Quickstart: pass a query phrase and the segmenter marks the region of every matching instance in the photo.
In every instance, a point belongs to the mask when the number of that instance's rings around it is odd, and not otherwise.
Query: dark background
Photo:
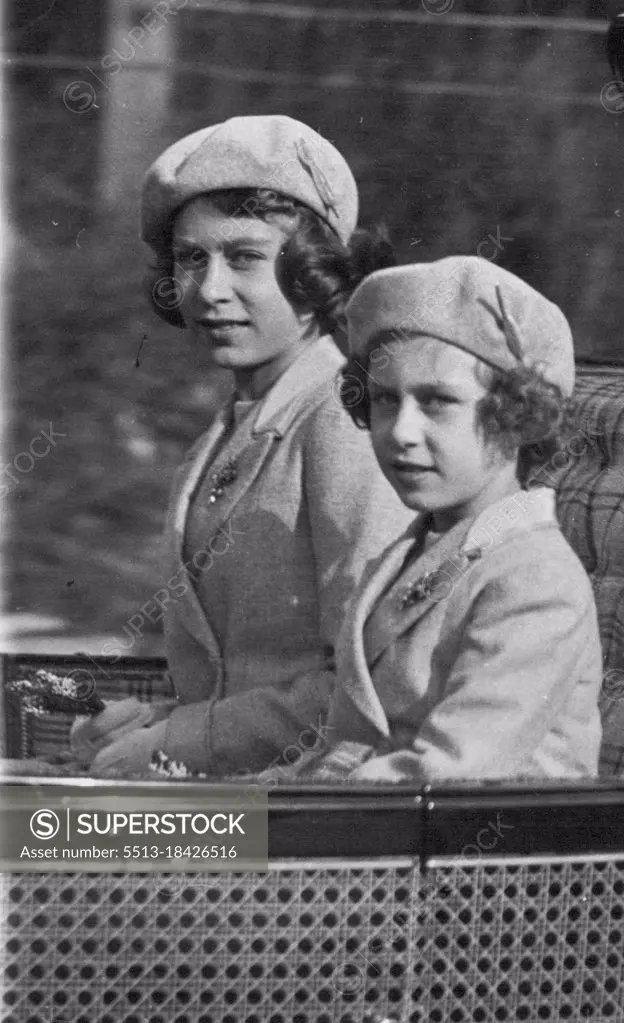
[[[7,11],[5,47],[11,57],[8,70],[10,137],[8,145],[10,313],[8,357],[11,425],[4,452],[6,465],[49,423],[65,437],[29,471],[1,479],[10,491],[11,526],[7,543],[10,593],[6,609],[14,615],[60,616],[70,635],[116,634],[161,585],[160,533],[173,471],[190,443],[204,430],[229,382],[221,376],[198,377],[186,336],[155,319],[142,296],[143,252],[137,237],[137,201],[142,173],[165,145],[188,132],[235,114],[282,112],[306,121],[340,146],[361,185],[363,224],[384,217],[405,260],[427,260],[455,252],[484,254],[523,276],[562,306],[573,324],[579,357],[623,363],[624,104],[613,101],[604,49],[603,5],[595,0],[458,1],[443,15],[444,1],[315,0],[317,18],[304,3],[274,4],[291,16],[270,17],[248,3],[222,3],[203,11],[174,0],[160,31],[134,44],[127,33],[154,5],[100,0],[13,0]],[[148,625],[133,654],[158,650],[158,626]]]

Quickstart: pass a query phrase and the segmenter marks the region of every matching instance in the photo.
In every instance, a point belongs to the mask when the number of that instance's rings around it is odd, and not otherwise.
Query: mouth
[[[400,460],[395,460],[390,463],[395,476],[407,482],[416,482],[429,474],[435,472],[434,467]]]
[[[399,459],[391,460],[391,464],[395,471],[416,472],[427,472],[434,471],[434,467]]]
[[[249,325],[249,321],[245,320],[221,319],[205,319],[195,321],[197,326],[212,333],[225,333],[236,330]]]

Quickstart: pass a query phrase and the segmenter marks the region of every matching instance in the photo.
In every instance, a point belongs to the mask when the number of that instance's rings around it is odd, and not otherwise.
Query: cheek
[[[434,436],[443,437],[445,443],[451,451],[456,451],[459,456],[467,458],[472,462],[481,460],[485,455],[485,444],[477,425],[476,416],[473,409],[464,409],[440,425],[439,429],[434,432]]]
[[[179,310],[178,311],[185,323],[191,310],[192,298],[195,290],[193,282],[190,277],[174,267],[171,276],[160,278],[152,287],[152,299],[161,309],[169,311]]]
[[[267,343],[271,346],[281,344],[280,340],[285,338],[290,341],[297,326],[296,315],[289,303],[281,296],[262,294],[254,301],[250,296],[245,302],[245,308],[257,327],[266,338]]]
[[[292,324],[297,321],[297,313],[279,289],[275,285],[275,290],[273,290],[269,298],[265,299],[265,309],[270,315],[284,323]]]
[[[371,414],[370,419],[370,435],[373,449],[379,460],[386,449],[391,438],[392,424],[389,418],[385,418],[378,415]]]
[[[173,274],[173,279],[175,290],[181,301],[186,300],[197,288],[197,283],[192,275],[178,267],[174,267]]]
[[[496,452],[489,446],[484,443],[481,437],[472,433],[466,435],[457,450],[456,462],[460,473],[464,470],[465,475],[472,477],[475,473],[481,477],[489,472],[496,464],[498,460]]]
[[[237,290],[250,303],[266,309],[280,307],[288,304],[278,285],[274,265],[269,262],[266,262],[250,273],[240,275],[237,282]]]
[[[383,417],[379,412],[376,406],[371,403],[369,405],[369,429],[373,443],[376,443],[379,438],[387,432],[387,427],[386,423],[387,417]]]

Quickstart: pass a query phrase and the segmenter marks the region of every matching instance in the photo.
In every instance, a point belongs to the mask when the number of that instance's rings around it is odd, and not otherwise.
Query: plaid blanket
[[[581,560],[592,581],[598,610],[604,666],[601,708],[603,727],[600,772],[603,776],[624,776],[624,372],[580,368],[575,393],[579,415],[579,429],[568,445],[567,459],[557,482],[557,504],[559,520],[567,538]]]

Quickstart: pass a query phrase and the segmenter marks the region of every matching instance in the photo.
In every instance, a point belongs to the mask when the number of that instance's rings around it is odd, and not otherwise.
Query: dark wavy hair
[[[509,459],[517,452],[517,475],[522,488],[540,485],[553,485],[556,476],[569,460],[568,442],[578,427],[577,415],[573,401],[565,397],[557,386],[548,382],[537,369],[521,366],[510,371],[502,371],[480,362],[477,376],[488,392],[477,403],[477,425],[486,441]],[[341,401],[355,423],[363,429],[370,429],[370,408],[368,388],[369,366],[351,357],[342,370]]]
[[[375,270],[395,265],[396,259],[385,228],[379,227],[369,231],[355,230],[348,246],[342,243],[333,230],[310,208],[277,192],[266,189],[237,188],[207,193],[203,195],[221,212],[229,217],[255,217],[268,222],[276,220],[288,230],[289,237],[278,258],[276,272],[278,283],[286,298],[298,312],[313,312],[321,332],[334,334],[344,332],[344,308],[353,290],[362,278]],[[147,294],[156,314],[175,327],[184,327],[174,279],[174,265],[170,235],[166,257],[150,265],[145,281]]]

